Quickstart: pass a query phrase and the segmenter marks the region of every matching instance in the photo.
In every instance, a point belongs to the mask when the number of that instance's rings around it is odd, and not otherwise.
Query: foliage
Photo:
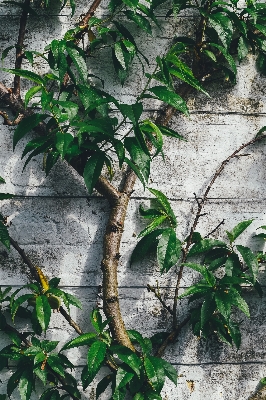
[[[178,85],[183,85],[209,95],[203,81],[214,75],[236,83],[236,58],[240,63],[251,50],[256,57],[259,71],[266,75],[266,4],[248,1],[244,8],[240,8],[237,0],[227,2],[206,0],[199,2],[175,0],[168,11],[166,17],[189,9],[198,14],[199,22],[195,38],[177,36],[169,50],[156,59],[156,67],[152,73],[146,73],[146,86],[132,104],[124,104],[104,90],[102,77],[91,74],[87,66],[88,59],[93,54],[99,57],[99,49],[109,48],[113,67],[122,85],[131,73],[131,66],[135,56],[141,63],[144,71],[150,61],[139,49],[137,41],[125,23],[121,23],[121,16],[146,34],[152,35],[154,26],[160,26],[155,11],[165,0],[152,0],[145,5],[137,0],[111,0],[109,4],[110,15],[106,18],[97,18],[91,15],[86,22],[67,32],[62,39],[55,39],[47,45],[43,54],[21,46],[22,54],[34,68],[36,59],[41,57],[49,72],[42,75],[25,68],[1,68],[6,72],[34,83],[24,96],[23,105],[28,112],[14,130],[13,147],[34,129],[38,135],[28,141],[21,156],[27,157],[23,169],[37,154],[43,154],[43,164],[47,176],[60,157],[76,168],[83,177],[89,194],[96,188],[102,173],[107,170],[111,182],[115,164],[123,169],[126,163],[145,186],[149,179],[152,159],[163,154],[164,135],[181,141],[183,136],[156,120],[148,119],[143,112],[145,99],[154,99],[170,106],[187,116],[189,112],[186,102],[177,92]],[[36,381],[41,381],[45,388],[40,400],[71,398],[76,400],[81,397],[76,378],[67,371],[75,367],[63,352],[77,347],[88,346],[87,363],[82,372],[81,379],[84,390],[90,385],[102,367],[106,366],[110,369],[96,387],[96,398],[109,389],[113,400],[124,399],[128,394],[135,400],[163,399],[160,393],[167,378],[177,385],[177,372],[169,363],[155,355],[156,346],[162,343],[168,332],[162,332],[160,337],[146,338],[135,330],[126,331],[134,350],[121,344],[111,330],[114,315],[106,315],[104,321],[98,309],[94,309],[90,319],[95,332],[82,333],[67,343],[58,351],[59,342],[42,339],[49,326],[52,311],[61,310],[63,302],[70,313],[70,305],[81,308],[80,300],[58,288],[61,279],[55,277],[48,280],[39,266],[33,266],[37,279],[11,293],[12,287],[0,291],[0,329],[8,335],[12,343],[0,351],[0,369],[8,368],[10,360],[17,365],[8,382],[7,393],[9,397],[17,387],[22,400],[30,400]],[[155,197],[155,207],[148,209],[140,208],[140,215],[150,222],[139,234],[139,240],[131,257],[131,263],[141,260],[150,252],[155,252],[161,273],[167,273],[172,267],[180,266],[173,308],[166,306],[158,292],[154,291],[165,308],[175,317],[176,301],[188,296],[193,306],[189,311],[192,330],[195,335],[204,339],[216,333],[221,340],[240,348],[241,338],[238,309],[249,317],[249,308],[243,294],[245,287],[253,286],[260,296],[262,292],[258,279],[259,262],[265,262],[265,253],[254,254],[250,248],[234,243],[253,221],[241,221],[230,231],[226,231],[227,241],[203,237],[193,226],[188,238],[178,238],[176,233],[177,219],[166,196],[159,190],[147,188]],[[178,287],[184,267],[194,270],[203,277],[178,296]],[[15,315],[31,321],[33,332],[27,335],[20,333],[7,322],[10,315],[14,323]],[[4,216],[0,215],[0,240],[9,250],[11,241]],[[27,14],[36,15],[36,1],[32,4],[6,1],[10,5],[18,6]],[[88,46],[81,48],[78,40],[88,34]],[[2,52],[3,63],[11,49],[19,46],[15,43]],[[13,194],[1,193],[0,200],[13,198]],[[257,240],[266,239],[264,232],[256,234]],[[75,11],[75,1],[70,0],[73,15]],[[49,7],[51,2],[46,0],[41,5]],[[265,130],[264,126],[258,133],[258,138]],[[68,1],[61,0],[63,8]],[[0,176],[0,183],[6,182]]]

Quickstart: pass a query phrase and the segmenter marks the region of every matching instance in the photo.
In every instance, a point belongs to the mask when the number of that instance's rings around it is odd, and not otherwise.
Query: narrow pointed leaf
[[[88,160],[85,166],[83,175],[85,183],[89,193],[91,194],[101,173],[105,160],[105,155],[101,152],[97,153],[94,153]]]
[[[189,114],[188,109],[186,103],[180,96],[173,92],[169,90],[164,86],[155,86],[157,87],[150,88],[149,91],[155,94],[156,97],[160,100],[174,107],[183,113],[188,116]]]
[[[21,139],[41,122],[43,122],[50,115],[44,114],[34,114],[30,116],[23,119],[19,124],[16,129],[14,133],[13,140],[13,149],[15,149],[15,147],[19,140]]]

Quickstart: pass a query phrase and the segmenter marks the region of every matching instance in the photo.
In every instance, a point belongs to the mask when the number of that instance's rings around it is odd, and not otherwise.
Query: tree
[[[4,216],[1,217],[0,240],[7,249],[11,246],[19,253],[30,274],[30,283],[16,289],[11,287],[1,290],[1,330],[13,341],[0,351],[0,366],[4,372],[10,360],[16,360],[16,367],[7,384],[8,397],[18,387],[21,399],[31,399],[36,380],[46,385],[50,381],[54,385],[43,390],[41,399],[81,398],[77,381],[69,372],[74,366],[64,351],[88,345],[87,362],[81,373],[83,389],[87,388],[105,364],[109,370],[97,384],[96,398],[103,393],[113,399],[124,399],[127,393],[135,400],[160,399],[166,376],[176,385],[177,373],[173,366],[162,358],[166,348],[176,340],[182,328],[190,322],[194,334],[204,340],[217,335],[220,339],[239,348],[242,339],[235,308],[249,317],[249,307],[243,295],[246,287],[253,287],[261,295],[262,290],[258,278],[259,264],[266,260],[262,252],[255,253],[248,247],[234,242],[253,223],[252,219],[237,221],[221,240],[209,237],[217,233],[224,221],[218,221],[210,232],[200,233],[196,231],[211,189],[231,160],[244,155],[242,151],[264,140],[264,126],[246,144],[241,141],[212,174],[210,181],[201,194],[195,194],[196,213],[187,234],[176,234],[177,219],[170,202],[162,191],[150,186],[149,181],[152,161],[164,156],[163,141],[185,139],[169,124],[177,110],[188,118],[189,110],[185,100],[197,90],[207,98],[209,89],[214,79],[226,80],[228,87],[236,82],[236,59],[240,62],[252,51],[261,73],[265,72],[266,5],[249,2],[242,9],[235,0],[228,3],[208,1],[197,2],[175,1],[166,13],[173,20],[181,13],[195,12],[194,22],[197,26],[194,36],[178,36],[153,60],[148,60],[137,38],[137,33],[141,30],[144,37],[159,25],[156,8],[167,5],[163,1],[151,2],[147,6],[135,1],[110,1],[107,17],[99,18],[93,16],[101,1],[96,0],[81,18],[79,24],[46,45],[44,52],[33,50],[25,45],[28,18],[37,19],[37,3],[26,0],[22,2],[3,2],[21,10],[17,41],[2,52],[3,62],[15,50],[15,68],[1,68],[14,78],[12,90],[0,82],[0,97],[9,107],[0,111],[5,125],[16,126],[13,136],[14,149],[28,137],[22,152],[26,169],[37,155],[43,154],[43,169],[48,176],[61,158],[84,179],[89,195],[96,191],[109,201],[110,212],[103,240],[103,255],[101,260],[103,315],[97,307],[93,309],[90,319],[94,332],[90,332],[87,325],[82,328],[70,317],[70,306],[81,307],[81,301],[60,286],[60,276],[46,277],[43,267],[36,265],[11,235]],[[154,204],[148,209],[140,205],[139,214],[150,223],[139,233],[131,259],[131,265],[140,262],[151,252],[155,252],[161,274],[172,274],[177,266],[176,280],[171,306],[165,298],[160,287],[148,284],[148,288],[171,318],[171,329],[156,334],[149,338],[136,330],[128,330],[124,322],[119,303],[117,271],[121,254],[121,243],[128,206],[137,178],[154,200]],[[127,84],[127,79],[133,78],[132,62],[137,58],[145,73],[149,63],[156,63],[153,70],[145,74],[145,84],[129,105],[105,89],[103,76],[95,72],[94,61],[101,58],[102,49],[108,49],[112,66],[122,86]],[[49,326],[52,310],[58,310],[78,335],[66,343],[45,339],[44,335]],[[195,270],[201,277],[180,293],[184,269]],[[26,335],[15,328],[8,319],[10,314],[13,321],[19,317],[32,322],[31,333]],[[155,118],[146,118],[147,101],[152,105],[159,101],[165,104]],[[180,319],[179,302],[188,295],[193,306],[187,308],[184,318]],[[112,179],[117,168],[121,168],[121,183],[113,184]],[[257,240],[265,239],[265,225],[261,225]],[[6,192],[0,195],[2,200],[12,199],[17,196]],[[46,70],[40,74],[36,68],[39,59]],[[25,95],[21,93],[21,79],[27,86]],[[75,1],[70,0],[71,10],[75,13]],[[47,0],[41,6],[50,8]],[[133,24],[129,28],[123,18]],[[34,129],[35,136],[28,135]]]

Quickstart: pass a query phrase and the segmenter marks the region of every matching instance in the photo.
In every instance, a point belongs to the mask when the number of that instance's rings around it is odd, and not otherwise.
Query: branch
[[[239,157],[238,153],[247,147],[254,144],[259,141],[263,140],[266,136],[266,135],[261,135],[256,137],[247,143],[243,144],[222,162],[220,166],[216,171],[213,176],[202,197],[200,202],[196,196],[196,200],[198,208],[196,215],[192,225],[185,249],[184,249],[182,258],[181,263],[182,264],[186,261],[189,248],[192,243],[192,238],[199,220],[200,216],[202,216],[201,212],[207,200],[210,191],[217,178],[221,175],[225,167],[229,162],[231,160],[236,157]],[[181,279],[183,274],[183,267],[181,264],[179,271],[176,285],[173,310],[174,311],[173,328],[177,323],[177,303],[180,284]],[[216,230],[222,223],[221,223],[214,229]]]
[[[37,272],[35,267],[28,256],[26,254],[24,250],[19,246],[17,242],[10,237],[9,236],[11,244],[20,255],[25,264],[29,267],[32,278],[38,282],[40,282],[39,276]],[[79,335],[84,334],[79,326],[70,316],[64,309],[61,305],[59,309],[59,310],[62,316],[66,319],[70,326],[72,326]]]
[[[160,347],[156,353],[156,356],[161,358],[167,346],[171,343],[175,342],[176,339],[181,330],[189,321],[190,320],[190,316],[188,316],[171,332]]]
[[[224,225],[225,219],[223,219],[211,232],[207,234],[204,238],[207,238],[211,235],[222,225]]]
[[[156,291],[156,289],[148,284],[147,283],[147,287],[148,291],[150,291],[154,293],[156,297],[160,302],[165,309],[172,315],[173,315],[173,311],[170,306],[167,306],[167,305],[163,299],[162,298],[160,292],[159,294],[159,290]]]
[[[83,18],[81,20],[79,23],[80,27],[83,26],[87,26],[90,19],[94,14],[96,10],[99,6],[102,0],[94,0],[90,8]]]
[[[15,68],[17,69],[21,69],[21,68],[23,57],[24,37],[25,39],[26,28],[28,13],[28,9],[30,5],[30,0],[25,0],[20,20],[20,25],[18,39],[16,46],[16,55]],[[14,81],[14,87],[13,91],[15,95],[15,96],[19,97],[20,95],[20,76],[16,75],[15,74]]]

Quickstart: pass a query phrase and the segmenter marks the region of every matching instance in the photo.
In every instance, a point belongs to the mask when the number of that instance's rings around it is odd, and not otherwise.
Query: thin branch
[[[159,300],[163,307],[164,308],[172,315],[173,315],[173,311],[170,306],[168,306],[162,298],[161,295],[158,290],[155,290],[157,289],[153,287],[148,284],[147,283],[147,287],[148,291],[149,291],[153,292],[158,300]]]
[[[23,58],[23,51],[26,29],[28,14],[28,9],[30,5],[30,0],[25,0],[24,3],[22,12],[20,20],[20,24],[19,31],[18,40],[16,46],[16,54],[15,69],[21,69],[22,62]],[[20,97],[20,76],[16,75],[15,74],[14,81],[14,87],[13,91],[15,95],[16,96]]]
[[[29,267],[31,275],[37,282],[40,282],[39,276],[37,272],[35,267],[28,256],[27,256],[25,252],[18,244],[13,238],[9,237],[10,238],[10,242],[11,244],[14,248],[20,255],[25,264]],[[70,326],[72,326],[79,335],[83,334],[82,330],[81,329],[78,324],[74,321],[62,306],[60,306],[59,310],[62,316],[66,319]]]
[[[223,219],[211,232],[207,234],[204,238],[207,238],[215,232],[217,232],[215,231],[219,229],[218,228],[222,225],[224,225],[225,221],[225,219]]]
[[[87,26],[89,21],[93,16],[95,13],[95,12],[99,6],[102,0],[94,0],[90,8],[86,14],[83,17],[79,23],[80,26]]]
[[[238,153],[247,147],[256,143],[257,142],[262,140],[266,138],[266,135],[262,135],[256,137],[247,143],[243,144],[222,162],[220,166],[216,171],[213,176],[203,195],[200,199],[202,201],[198,201],[199,198],[196,197],[197,205],[198,207],[196,215],[192,225],[185,249],[184,249],[182,258],[181,263],[182,265],[186,261],[188,252],[190,247],[192,243],[192,238],[199,220],[200,216],[202,216],[201,212],[207,200],[210,191],[216,180],[221,174],[226,166],[229,162],[231,160],[236,157],[239,157]],[[180,282],[182,278],[183,272],[183,267],[181,264],[178,275],[175,292],[173,311],[174,311],[173,322],[173,327],[175,327],[177,323],[177,304]]]
[[[162,344],[156,353],[157,358],[158,357],[162,357],[163,354],[166,348],[169,344],[174,343],[182,328],[189,322],[190,318],[190,316],[188,316],[171,332]]]

